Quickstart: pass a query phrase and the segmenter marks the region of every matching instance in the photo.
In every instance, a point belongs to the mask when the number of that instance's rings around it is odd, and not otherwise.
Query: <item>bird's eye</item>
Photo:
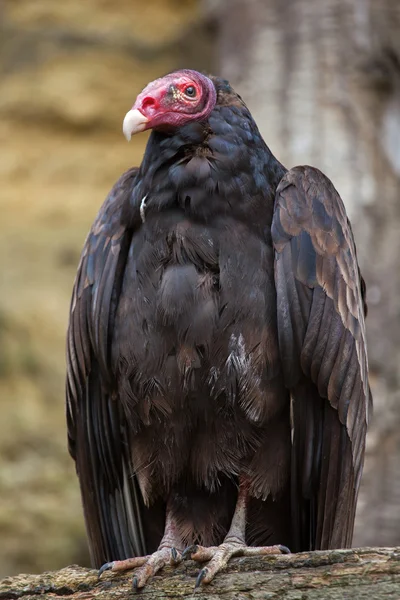
[[[193,85],[189,85],[191,86],[186,87],[184,91],[185,95],[189,97],[190,98],[194,98],[196,95],[196,89]]]

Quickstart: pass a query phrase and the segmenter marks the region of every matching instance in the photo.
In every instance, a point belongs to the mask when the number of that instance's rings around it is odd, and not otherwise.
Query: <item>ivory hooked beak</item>
[[[130,141],[132,135],[144,131],[149,120],[146,116],[145,116],[137,109],[132,109],[127,112],[123,121],[123,133],[127,140]]]

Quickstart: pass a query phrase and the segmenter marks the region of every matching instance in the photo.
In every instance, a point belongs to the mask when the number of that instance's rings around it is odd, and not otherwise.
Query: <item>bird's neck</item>
[[[170,210],[181,210],[186,216],[209,223],[222,215],[245,221],[248,225],[256,227],[271,220],[276,187],[285,172],[284,168],[274,157],[264,142],[250,114],[245,107],[240,109],[235,106],[217,106],[206,123],[193,122],[168,135],[154,130],[151,134],[130,201],[131,216],[138,225],[144,219],[141,209],[145,197],[147,215]]]

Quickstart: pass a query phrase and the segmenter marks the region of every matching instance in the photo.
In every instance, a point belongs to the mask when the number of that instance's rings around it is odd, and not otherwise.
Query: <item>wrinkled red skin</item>
[[[151,82],[137,97],[132,109],[137,109],[149,119],[144,129],[166,130],[182,126],[192,120],[195,114],[196,121],[205,119],[209,116],[216,104],[216,90],[211,80],[198,72],[187,70],[182,70]],[[197,92],[194,97],[186,96],[185,91],[189,86],[193,86]]]

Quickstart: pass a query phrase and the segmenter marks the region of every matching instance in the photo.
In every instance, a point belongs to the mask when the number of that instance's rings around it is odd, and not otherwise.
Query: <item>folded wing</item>
[[[296,550],[347,547],[351,545],[357,496],[364,459],[365,439],[371,400],[368,382],[368,369],[364,318],[366,313],[365,286],[359,270],[352,231],[341,199],[330,181],[319,170],[309,167],[295,167],[284,176],[277,189],[272,229],[275,252],[275,276],[277,295],[279,344],[286,384],[293,397],[292,508]]]
[[[71,305],[67,341],[67,375],[66,390],[69,451],[75,460],[79,478],[92,562],[95,567],[107,561],[145,554],[145,538],[142,526],[143,501],[134,475],[131,471],[128,450],[129,445],[120,403],[116,401],[109,359],[112,326],[123,275],[123,271],[132,235],[121,223],[121,210],[137,171],[133,168],[121,177],[102,206],[85,243],[77,273]]]

